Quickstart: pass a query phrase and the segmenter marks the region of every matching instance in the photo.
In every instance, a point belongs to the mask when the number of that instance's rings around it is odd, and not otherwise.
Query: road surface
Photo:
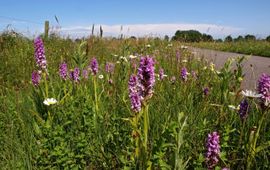
[[[262,73],[266,73],[270,75],[270,58],[257,56],[249,56],[248,60],[243,61],[243,70],[245,75],[244,79],[242,83],[242,88],[244,89],[255,90],[257,85],[257,81],[260,76]],[[227,59],[231,57],[243,56],[247,56],[247,55],[228,52],[224,52],[206,49],[204,49],[189,47],[190,50],[194,52],[195,56],[199,57],[203,57],[209,61],[211,61],[215,64],[217,68],[221,68],[224,64]]]

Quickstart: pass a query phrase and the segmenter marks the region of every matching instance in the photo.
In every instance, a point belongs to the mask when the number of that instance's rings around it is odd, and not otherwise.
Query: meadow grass
[[[35,70],[40,70],[35,64],[33,40],[22,37],[14,37],[10,35],[2,35],[0,39],[1,74],[0,79],[0,132],[0,165],[2,169],[152,169],[205,169],[210,166],[206,158],[207,146],[207,135],[215,131],[220,135],[220,151],[215,169],[220,169],[225,167],[233,169],[270,169],[269,155],[270,138],[269,131],[269,112],[267,107],[262,109],[258,98],[248,98],[241,95],[242,63],[243,58],[229,59],[219,71],[210,63],[201,58],[195,58],[190,51],[181,48],[181,43],[148,38],[135,39],[111,39],[91,37],[83,41],[75,41],[54,37],[43,39],[47,64],[47,72],[43,70],[41,80],[38,86],[34,86],[31,81],[31,73]],[[153,89],[153,94],[147,101],[147,105],[142,106],[141,116],[132,110],[129,95],[128,84],[131,74],[137,75],[141,56],[151,56],[155,62],[155,83]],[[80,73],[79,82],[72,81],[69,77],[65,80],[59,76],[59,65],[66,61],[69,73],[77,66],[82,74],[83,69],[89,69],[89,64],[94,57],[97,59],[99,67],[97,75],[93,75],[90,69],[89,75],[85,79]],[[241,119],[237,107],[243,99],[247,98],[249,104],[246,119]],[[105,67],[107,62],[114,63],[114,72],[107,73]],[[55,98],[58,102],[48,106],[43,103],[46,98]],[[181,71],[183,67],[187,69],[187,79],[182,78]],[[158,75],[160,68],[164,69],[165,77],[161,80]],[[235,61],[238,65],[237,70],[232,70],[232,65]],[[233,110],[230,105],[235,105]],[[208,92],[203,91],[207,88]]]
[[[233,52],[242,54],[253,55],[268,57],[270,57],[270,42],[257,40],[258,41],[248,41],[230,42],[204,42],[194,43],[188,44],[195,47],[211,49],[221,51]]]

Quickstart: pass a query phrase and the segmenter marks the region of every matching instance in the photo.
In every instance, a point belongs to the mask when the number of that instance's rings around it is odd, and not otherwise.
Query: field
[[[0,94],[0,163],[1,169],[269,169],[270,145],[269,97],[270,85],[270,77],[266,74],[261,76],[257,92],[247,93],[242,93],[241,83],[244,78],[241,65],[245,58],[229,59],[224,65],[222,69],[217,70],[214,64],[203,59],[194,57],[190,51],[182,47],[181,43],[149,38],[133,39],[114,39],[93,37],[83,40],[62,39],[56,36],[47,38],[39,37],[34,40],[19,36],[15,36],[3,33],[0,37]],[[236,70],[231,68],[236,63]]]
[[[229,42],[205,42],[193,43],[190,45],[197,47],[210,49],[222,51],[233,52],[250,55],[255,55],[259,56],[270,57],[270,42],[257,40],[258,41],[247,41]]]

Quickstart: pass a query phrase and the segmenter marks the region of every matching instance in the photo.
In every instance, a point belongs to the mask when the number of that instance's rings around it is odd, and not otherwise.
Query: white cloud
[[[235,27],[225,26],[213,24],[191,24],[181,23],[179,24],[132,24],[114,25],[96,24],[95,27],[95,34],[98,34],[99,30],[99,26],[101,25],[103,29],[104,36],[120,36],[118,35],[122,34],[125,36],[159,36],[164,37],[162,36],[167,35],[171,36],[174,35],[175,31],[180,30],[189,30],[191,29],[200,31],[200,32],[209,34],[214,36],[215,37],[223,37],[229,35],[235,35],[240,33],[243,29]],[[92,26],[75,26],[71,27],[63,27],[60,32],[64,35],[69,35],[73,37],[78,37],[87,36],[91,34],[91,32]],[[122,26],[122,31],[121,29]]]

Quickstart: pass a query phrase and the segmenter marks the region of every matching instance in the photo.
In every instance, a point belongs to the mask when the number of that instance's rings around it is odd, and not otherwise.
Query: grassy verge
[[[244,41],[240,42],[207,42],[193,43],[189,45],[201,48],[204,48],[222,51],[233,52],[250,55],[255,55],[259,56],[270,57],[270,43],[266,41]]]

